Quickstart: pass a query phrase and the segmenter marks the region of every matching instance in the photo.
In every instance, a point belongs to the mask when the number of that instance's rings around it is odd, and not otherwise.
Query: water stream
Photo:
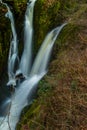
[[[8,18],[9,18],[11,23],[12,37],[10,44],[9,54],[8,59],[8,74],[9,80],[13,79],[15,74],[14,75],[15,71],[14,73],[15,65],[17,62],[18,59],[19,61],[18,54],[18,48],[17,35],[15,27],[14,19],[13,14],[10,9],[8,5],[5,3],[1,1],[2,4],[6,6],[8,12],[4,15]]]
[[[24,30],[24,48],[23,53],[20,60],[19,65],[19,66],[16,71],[14,71],[15,67],[15,64],[17,64],[19,60],[18,55],[18,48],[17,35],[16,31],[15,26],[13,15],[8,5],[7,4],[0,1],[3,4],[7,7],[8,11],[6,15],[10,20],[11,22],[11,26],[12,34],[13,36],[10,44],[10,48],[8,62],[8,74],[9,80],[7,84],[8,87],[12,87],[14,91],[11,92],[11,97],[6,99],[2,105],[3,106],[0,106],[2,109],[2,113],[4,109],[4,116],[2,116],[0,117],[0,121],[1,125],[0,126],[0,130],[15,130],[20,117],[21,112],[25,106],[30,105],[33,100],[33,98],[32,98],[37,89],[38,85],[38,83],[43,77],[47,72],[49,60],[51,55],[52,49],[56,39],[58,36],[63,27],[67,24],[65,23],[61,25],[62,26],[57,27],[50,32],[48,34],[42,44],[32,65],[32,53],[33,29],[33,16],[35,1],[37,0],[29,0],[27,4],[27,8],[25,13]]]
[[[24,49],[21,59],[19,69],[23,74],[23,75],[28,76],[29,76],[30,70],[31,70],[32,60],[32,48],[33,34],[33,14],[35,2],[37,0],[31,0],[31,2],[30,0],[28,4],[27,2],[27,8],[25,14],[25,18],[24,25],[25,23],[24,30]]]

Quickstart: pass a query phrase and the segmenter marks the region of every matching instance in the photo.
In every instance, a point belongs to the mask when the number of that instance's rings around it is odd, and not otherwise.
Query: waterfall
[[[49,61],[52,51],[53,46],[60,32],[66,24],[67,23],[62,24],[61,26],[57,27],[50,32],[49,32],[41,46],[35,59],[32,66],[32,49],[33,25],[33,17],[34,5],[36,0],[30,0],[27,4],[27,8],[25,13],[24,30],[24,48],[19,65],[19,67],[14,73],[14,69],[16,62],[17,64],[18,56],[18,49],[17,36],[15,28],[14,20],[13,15],[8,5],[7,4],[0,1],[3,4],[7,7],[8,11],[6,15],[10,19],[11,23],[11,27],[13,36],[12,40],[10,44],[10,48],[8,62],[8,73],[9,81],[7,84],[10,88],[11,84],[15,92],[11,92],[11,96],[10,100],[9,98],[5,100],[2,106],[0,106],[2,110],[3,113],[4,111],[4,116],[0,118],[0,129],[3,130],[15,130],[20,117],[21,112],[25,106],[30,105],[33,100],[34,91],[36,93],[38,83],[43,77],[47,72],[47,69]]]
[[[17,34],[15,28],[14,18],[12,13],[8,5],[5,3],[1,1],[2,4],[6,6],[8,11],[5,16],[9,18],[11,23],[12,36],[12,40],[11,40],[9,53],[8,62],[8,72],[9,80],[13,79],[14,77],[14,73],[15,65],[17,62],[19,58],[18,57],[18,47],[17,38]]]
[[[15,91],[14,95],[12,97],[12,101],[10,103],[11,105],[9,113],[6,118],[5,118],[3,123],[2,124],[0,128],[2,130],[10,130],[9,128],[9,124],[11,129],[11,130],[15,130],[16,128],[16,124],[18,123],[21,112],[24,107],[28,105],[28,101],[30,104],[32,100],[31,98],[33,93],[32,94],[33,89],[36,89],[36,85],[41,79],[45,74],[47,72],[45,72],[39,75],[35,75],[30,78],[29,78],[19,85],[17,89]]]
[[[37,74],[39,74],[45,71],[46,71],[49,60],[51,54],[52,48],[57,37],[62,29],[67,23],[65,23],[60,26],[51,31],[46,37],[43,43],[42,44],[40,49],[37,55],[33,64],[32,69],[30,74],[32,75]]]
[[[29,1],[27,4],[27,8],[25,13],[25,17],[24,30],[24,49],[21,60],[20,64],[19,69],[25,76],[29,76],[30,70],[31,70],[32,58],[32,42],[33,28],[33,15],[34,5],[36,0],[31,0],[33,1]]]

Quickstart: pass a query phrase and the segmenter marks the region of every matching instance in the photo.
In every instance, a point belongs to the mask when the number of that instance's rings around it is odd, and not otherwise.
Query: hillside
[[[30,108],[23,116],[21,121],[20,121],[19,125],[22,129],[39,130],[86,130],[87,128],[87,111],[86,113],[87,105],[87,89],[86,91],[87,83],[87,22],[86,18],[87,12],[87,4],[79,4],[81,3],[77,4],[78,8],[73,13],[71,9],[71,11],[69,15],[67,11],[66,14],[64,14],[69,21],[69,24],[65,27],[61,33],[59,38],[58,38],[54,47],[53,52],[52,60],[50,64],[48,73],[43,80],[39,83],[38,97]]]

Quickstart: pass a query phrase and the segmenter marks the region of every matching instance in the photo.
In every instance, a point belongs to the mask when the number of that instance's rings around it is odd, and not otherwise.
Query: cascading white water
[[[23,108],[32,102],[32,96],[36,91],[38,82],[39,82],[46,73],[46,71],[51,53],[52,52],[52,48],[57,37],[62,29],[66,24],[66,23],[54,29],[48,34],[43,43],[37,55],[33,64],[33,66],[31,66],[32,58],[32,45],[33,27],[32,23],[33,19],[33,13],[34,5],[36,0],[31,0],[28,2],[27,9],[25,14],[25,18],[24,35],[24,49],[19,66],[19,70],[14,74],[16,75],[19,73],[23,73],[24,76],[28,78],[22,79],[24,80],[21,84],[20,79],[18,79],[19,83],[20,84],[16,84],[16,80],[13,75],[12,75],[15,63],[15,60],[18,55],[16,54],[18,54],[17,49],[18,51],[17,44],[17,35],[15,30],[14,21],[12,13],[9,8],[7,4],[4,3],[8,9],[9,18],[11,22],[12,31],[13,35],[13,39],[12,39],[10,47],[9,60],[8,66],[9,68],[9,72],[11,76],[10,80],[7,85],[9,86],[12,85],[14,86],[17,85],[16,89],[15,87],[15,91],[11,98],[6,100],[2,106],[3,109],[7,108],[6,111],[6,117],[1,117],[0,120],[1,121],[0,130],[15,130],[16,128],[17,123],[18,123],[21,112]]]
[[[51,54],[52,48],[57,37],[62,29],[67,23],[65,23],[59,27],[56,28],[49,33],[46,37],[37,55],[35,59],[34,63],[32,67],[31,74],[30,72],[31,75],[38,74],[42,73],[42,72],[46,71],[46,70],[49,60]]]
[[[15,28],[14,18],[12,13],[8,5],[5,3],[1,1],[2,4],[6,6],[8,11],[5,16],[9,18],[11,23],[12,35],[12,39],[10,45],[9,55],[8,60],[8,72],[9,80],[13,79],[14,77],[14,69],[16,61],[19,59],[18,56],[18,47],[17,43],[18,45],[17,40],[17,34]]]
[[[29,78],[19,85],[20,86],[16,89],[14,94],[12,98],[12,102],[9,102],[11,105],[9,113],[5,119],[3,123],[0,128],[2,130],[10,130],[9,127],[10,125],[11,130],[15,130],[16,128],[16,124],[18,123],[21,112],[23,108],[27,105],[29,104],[27,103],[32,101],[31,96],[33,93],[32,94],[33,89],[36,89],[35,86],[36,88],[36,85],[45,74],[45,72],[39,75],[34,75],[33,77]]]
[[[24,49],[21,60],[19,68],[20,71],[21,69],[21,71],[25,76],[29,76],[29,74],[31,69],[32,57],[32,42],[33,28],[33,15],[34,5],[36,0],[32,0],[31,2],[30,0],[28,4],[27,2],[27,7],[25,15],[25,19],[24,34]]]

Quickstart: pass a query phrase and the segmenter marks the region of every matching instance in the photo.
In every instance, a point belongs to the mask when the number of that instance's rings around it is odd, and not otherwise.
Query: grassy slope
[[[67,19],[69,19],[70,23],[62,32],[54,47],[54,51],[57,51],[54,54],[55,59],[51,62],[48,74],[45,77],[39,84],[38,97],[30,108],[22,118],[18,129],[25,130],[77,130],[87,130],[87,22],[86,18],[87,14],[87,4],[82,4],[78,3],[78,7],[79,7],[74,13],[69,14],[66,12]]]

